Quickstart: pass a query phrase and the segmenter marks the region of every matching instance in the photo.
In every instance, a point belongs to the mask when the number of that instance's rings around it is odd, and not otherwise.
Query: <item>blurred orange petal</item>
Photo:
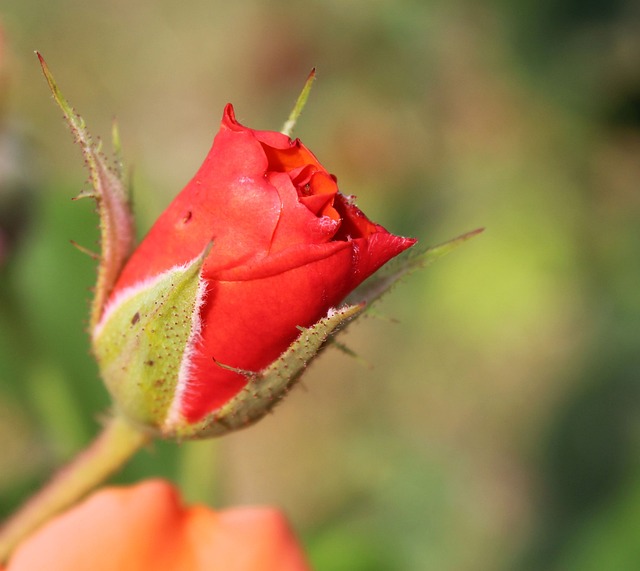
[[[195,571],[217,569],[228,571],[310,571],[304,555],[285,519],[278,510],[270,508],[234,508],[216,512],[203,506],[183,507],[175,487],[161,480],[150,480],[128,488],[108,488],[96,493],[79,505],[44,526],[16,550],[6,571],[31,571],[39,569],[50,571],[114,571]]]

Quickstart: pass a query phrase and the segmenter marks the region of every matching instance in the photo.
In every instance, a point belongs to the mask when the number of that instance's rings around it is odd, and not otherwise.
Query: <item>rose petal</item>
[[[98,492],[82,503],[44,526],[17,549],[6,571],[143,571],[208,571],[215,568],[230,571],[305,571],[309,569],[291,531],[281,513],[272,508],[236,508],[215,512],[203,506],[183,508],[176,491],[168,482],[152,480],[127,488],[108,488]]]

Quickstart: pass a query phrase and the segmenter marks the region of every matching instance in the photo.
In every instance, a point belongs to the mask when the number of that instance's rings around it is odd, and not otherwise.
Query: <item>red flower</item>
[[[219,365],[257,372],[276,360],[300,334],[299,327],[308,327],[322,318],[364,280],[394,256],[411,246],[415,240],[392,235],[381,226],[370,222],[350,199],[339,193],[336,181],[302,143],[277,132],[251,130],[237,123],[232,106],[226,106],[221,128],[202,167],[182,192],[170,204],[129,259],[116,282],[96,332],[100,332],[118,305],[169,269],[194,261],[213,240],[213,245],[201,268],[201,288],[195,308],[193,328],[175,386],[170,389],[174,395],[165,424],[195,423],[225,404],[247,384],[246,376]],[[157,383],[164,386],[166,379],[163,373]],[[131,324],[138,320],[133,314]]]
[[[104,571],[202,571],[214,569],[229,571],[310,571],[305,558],[282,514],[273,508],[236,508],[215,512],[203,506],[182,507],[176,490],[170,484],[156,479],[128,488],[107,488],[92,495],[89,499],[48,523],[16,549],[6,571]]]

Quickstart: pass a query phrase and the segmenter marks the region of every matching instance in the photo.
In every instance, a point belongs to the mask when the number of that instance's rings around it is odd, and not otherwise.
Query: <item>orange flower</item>
[[[114,571],[195,571],[217,569],[228,571],[310,571],[309,567],[283,515],[274,508],[234,508],[216,512],[204,506],[183,507],[174,486],[161,480],[150,480],[128,488],[109,488],[99,491],[76,507],[48,523],[20,546],[11,559],[6,571],[31,571],[39,569],[50,571]]]

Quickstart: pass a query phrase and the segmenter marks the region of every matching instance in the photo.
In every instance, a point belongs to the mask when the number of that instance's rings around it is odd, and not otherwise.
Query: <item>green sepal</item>
[[[454,250],[467,241],[481,233],[485,230],[481,228],[466,233],[444,243],[434,246],[421,249],[414,247],[389,262],[380,270],[364,282],[347,297],[346,302],[353,304],[365,303],[370,307],[372,303],[376,301],[386,293],[403,278],[417,270],[428,266],[440,258]]]
[[[80,192],[76,199],[90,197],[96,200],[100,223],[100,234],[101,252],[98,273],[90,315],[90,330],[94,327],[99,320],[109,295],[125,262],[133,249],[135,238],[135,230],[129,190],[122,174],[120,155],[120,142],[117,127],[113,132],[113,141],[117,156],[115,165],[109,165],[101,149],[101,142],[94,142],[86,127],[85,121],[72,107],[62,94],[41,54],[36,52],[46,79],[55,100],[80,147],[89,171],[89,179],[93,189]]]
[[[306,80],[302,90],[287,120],[282,128],[281,133],[289,137],[291,137],[297,121],[305,106],[316,76],[316,68],[314,67],[310,72]]]
[[[206,248],[202,255],[186,265],[171,269],[149,282],[144,282],[128,291],[124,290],[121,298],[116,298],[106,310],[103,318],[94,331],[93,346],[103,379],[118,409],[130,422],[157,433],[161,432],[174,399],[184,360],[189,358],[189,348],[194,337],[199,331],[199,308],[204,295],[204,283],[200,275],[202,265],[210,248]]]
[[[349,322],[363,312],[364,305],[352,305],[331,311],[328,316],[320,320],[311,327],[303,329],[298,337],[278,359],[261,371],[255,373],[235,370],[247,377],[247,383],[241,392],[223,406],[193,425],[182,422],[166,430],[164,436],[181,440],[213,437],[250,426],[265,416],[281,401],[300,378],[303,372],[327,345],[327,341]]]

